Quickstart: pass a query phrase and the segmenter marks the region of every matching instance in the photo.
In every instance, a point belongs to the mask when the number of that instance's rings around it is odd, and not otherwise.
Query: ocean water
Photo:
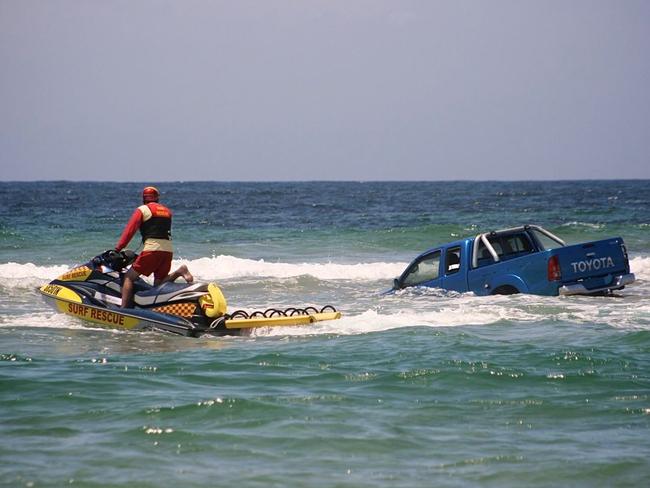
[[[279,306],[332,304],[344,314],[341,320],[306,327],[259,329],[251,337],[189,338],[152,332],[128,332],[100,329],[51,311],[35,289],[73,266],[114,246],[139,197],[143,183],[0,182],[0,486],[174,487],[178,486],[307,487],[532,486],[645,486],[650,478],[650,181],[578,181],[572,182],[199,183],[195,182],[158,183],[164,201],[174,212],[175,264],[186,263],[198,279],[219,282],[231,307],[253,310]],[[528,295],[486,297],[412,288],[394,295],[381,295],[415,255],[428,248],[469,234],[526,223],[540,224],[571,243],[620,235],[625,239],[637,282],[612,297],[540,297]]]

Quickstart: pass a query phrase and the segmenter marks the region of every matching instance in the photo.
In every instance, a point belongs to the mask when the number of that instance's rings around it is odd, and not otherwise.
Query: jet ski
[[[341,315],[333,306],[280,309],[271,308],[263,311],[249,312],[242,310],[227,313],[227,302],[217,283],[184,283],[166,282],[156,288],[141,278],[134,282],[134,308],[121,308],[121,287],[126,270],[135,260],[137,256],[133,251],[126,250],[122,251],[109,250],[93,258],[89,262],[74,268],[41,287],[39,291],[56,310],[100,326],[129,330],[154,330],[195,337],[206,335],[243,335],[258,327],[304,325],[326,320],[340,319]]]

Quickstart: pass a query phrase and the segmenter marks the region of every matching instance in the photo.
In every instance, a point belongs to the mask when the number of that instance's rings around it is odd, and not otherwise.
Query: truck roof
[[[417,256],[418,258],[423,256],[438,249],[466,245],[473,240],[476,245],[474,246],[472,260],[472,267],[477,267],[478,257],[477,253],[479,240],[483,243],[496,262],[499,258],[489,241],[489,237],[494,237],[499,235],[534,230],[539,232],[545,235],[562,246],[566,245],[564,241],[555,235],[540,226],[532,224],[526,224],[521,226],[481,233],[473,237],[468,237],[432,247]]]

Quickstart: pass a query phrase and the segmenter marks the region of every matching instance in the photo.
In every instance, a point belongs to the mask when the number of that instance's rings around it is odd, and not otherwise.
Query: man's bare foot
[[[187,283],[192,283],[194,279],[193,276],[189,271],[189,270],[186,265],[181,265],[178,270],[179,274],[184,278]]]

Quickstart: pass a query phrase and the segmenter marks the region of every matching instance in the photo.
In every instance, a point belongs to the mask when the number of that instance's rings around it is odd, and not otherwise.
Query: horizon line
[[[423,179],[410,179],[362,180],[353,179],[331,180],[326,179],[284,180],[202,180],[198,179],[192,180],[180,179],[158,180],[118,180],[64,179],[43,179],[25,180],[21,179],[11,180],[0,180],[0,184],[5,183],[117,183],[121,184],[128,183],[216,183],[224,184],[239,183],[255,184],[272,183],[355,183],[363,184],[368,183],[481,183],[491,182],[502,183],[566,182],[577,182],[590,181],[594,182],[635,181],[650,181],[650,177],[610,178],[588,178],[538,179]]]

